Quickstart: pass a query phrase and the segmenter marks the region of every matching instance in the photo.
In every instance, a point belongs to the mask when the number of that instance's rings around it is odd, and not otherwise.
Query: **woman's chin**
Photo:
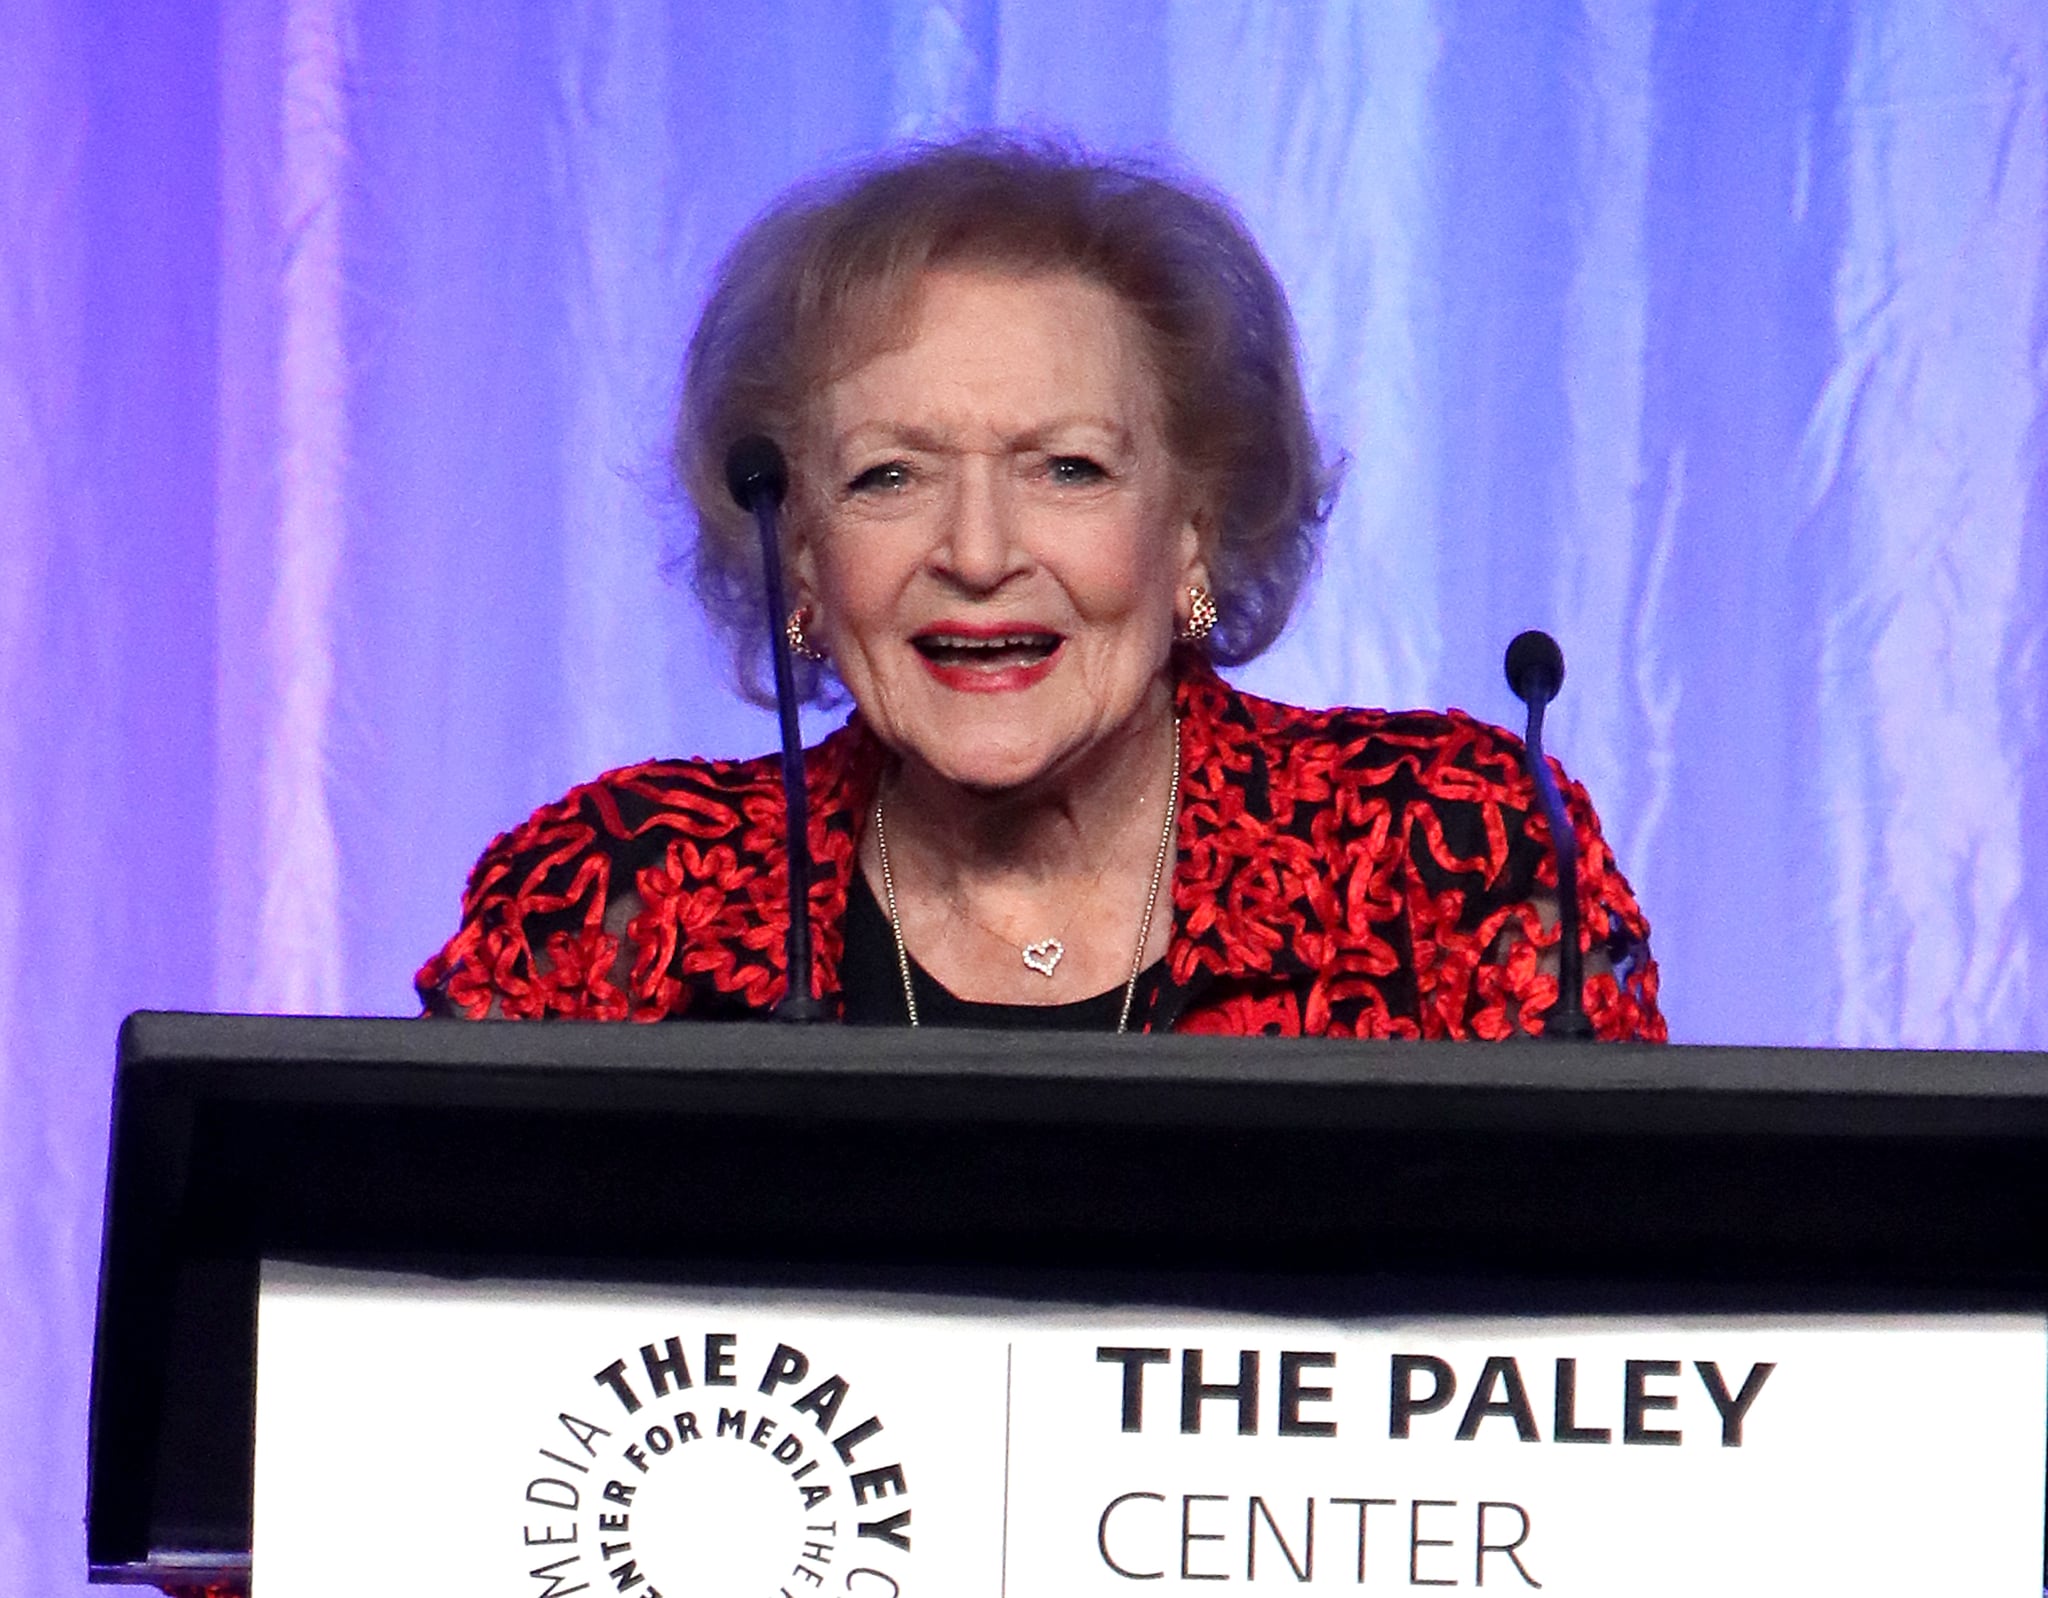
[[[893,742],[908,766],[919,768],[918,776],[973,795],[993,797],[1027,792],[1073,766],[1076,754],[1089,746],[1091,729],[1062,728],[1035,724],[1034,719],[1020,716],[1013,719],[981,718],[933,718],[920,727],[903,729],[910,735]]]
[[[979,748],[954,746],[940,751],[917,751],[918,759],[939,782],[981,797],[998,797],[1028,790],[1047,776],[1055,764],[1051,752],[1003,747]]]
[[[1141,696],[1136,708],[1121,714],[1102,714],[1093,706],[1055,705],[1020,694],[1005,706],[1006,715],[962,714],[958,703],[935,706],[922,717],[897,719],[876,728],[904,759],[941,784],[978,797],[1027,797],[1037,791],[1078,783],[1083,789],[1113,773],[1121,756],[1135,752],[1140,760],[1165,760],[1164,739],[1156,739]]]

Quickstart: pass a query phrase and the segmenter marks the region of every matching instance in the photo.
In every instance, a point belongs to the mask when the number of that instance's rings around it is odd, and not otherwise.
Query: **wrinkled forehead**
[[[814,308],[811,325],[798,333],[811,351],[804,390],[812,396],[878,356],[914,343],[933,281],[963,277],[1013,285],[1033,283],[1077,283],[1105,293],[1122,311],[1133,349],[1154,386],[1160,379],[1150,328],[1114,284],[1065,262],[1024,263],[965,249],[936,260],[871,273],[847,282],[835,296]]]
[[[873,275],[850,283],[831,302],[817,306],[814,325],[801,336],[810,353],[802,391],[805,428],[821,421],[820,404],[835,385],[879,357],[906,350],[916,343],[935,286],[980,281],[1004,287],[1071,284],[1097,292],[1116,308],[1108,325],[1111,335],[1135,361],[1143,387],[1142,402],[1155,424],[1163,420],[1163,389],[1149,328],[1111,283],[1064,264],[1022,267],[1010,262],[965,256],[945,259],[913,270]]]

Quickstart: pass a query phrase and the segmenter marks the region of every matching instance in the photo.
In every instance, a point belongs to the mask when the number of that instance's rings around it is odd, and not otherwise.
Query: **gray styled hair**
[[[1252,660],[1279,636],[1314,563],[1340,471],[1324,456],[1302,392],[1295,326],[1282,287],[1228,202],[1140,161],[1095,156],[1057,143],[987,133],[948,143],[913,145],[793,187],[741,233],[722,262],[688,350],[671,463],[697,528],[686,562],[699,600],[731,649],[741,690],[769,704],[759,542],[725,488],[724,459],[734,441],[757,432],[789,443],[801,435],[804,406],[833,378],[906,335],[920,279],[940,267],[986,268],[1018,274],[1074,273],[1111,289],[1139,320],[1158,385],[1167,446],[1208,507],[1207,555],[1219,618],[1205,648],[1222,665]],[[826,698],[835,684],[813,664],[799,661],[799,686],[808,700]]]

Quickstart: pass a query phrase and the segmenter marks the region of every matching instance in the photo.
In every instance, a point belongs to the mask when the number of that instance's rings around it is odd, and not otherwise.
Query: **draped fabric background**
[[[1236,198],[1295,297],[1319,415],[1352,462],[1314,602],[1246,684],[1299,701],[1458,705],[1511,722],[1499,650],[1524,625],[1554,630],[1571,663],[1551,745],[1591,787],[1656,928],[1675,1036],[1692,1041],[2048,1047],[2048,13],[2034,0],[1538,0],[1068,0],[561,0],[224,0],[214,8],[8,0],[0,12],[0,1563],[12,1591],[82,1592],[81,1458],[113,1030],[133,1007],[405,1012],[412,968],[453,926],[462,873],[485,840],[576,779],[644,755],[765,749],[771,724],[729,696],[688,596],[655,575],[677,519],[658,494],[665,409],[705,275],[737,225],[791,178],[905,135],[1003,123],[1169,156]]]

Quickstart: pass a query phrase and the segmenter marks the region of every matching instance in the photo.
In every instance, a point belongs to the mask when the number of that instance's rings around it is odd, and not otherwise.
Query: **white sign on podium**
[[[266,1266],[260,1308],[253,1576],[264,1598],[509,1594],[511,1598],[1057,1598],[1230,1587],[1378,1593],[1473,1589],[1559,1598],[1840,1593],[2035,1598],[2041,1583],[2048,1330],[2039,1316],[1557,1318],[1327,1321],[961,1300],[462,1283]]]

